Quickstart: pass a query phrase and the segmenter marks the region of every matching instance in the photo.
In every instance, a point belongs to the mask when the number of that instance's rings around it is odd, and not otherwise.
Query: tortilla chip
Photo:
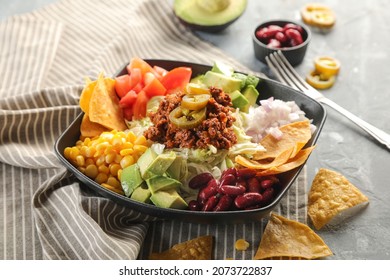
[[[369,199],[356,187],[351,183],[344,176],[337,172],[327,169],[321,168],[316,175],[312,183],[308,198],[308,214],[317,230],[328,224],[336,225],[347,218],[352,216],[359,210],[368,205]]]
[[[83,90],[81,94],[79,103],[80,105],[81,110],[86,114],[89,114],[89,106],[91,98],[92,95],[96,85],[97,81],[93,81],[93,82],[88,79],[86,85]]]
[[[264,259],[282,258],[285,259],[316,259],[332,255],[331,251],[321,238],[311,229],[306,225],[296,221],[287,219],[287,218],[271,213],[270,219],[263,234],[259,247],[254,257],[255,260]]]
[[[92,138],[96,136],[98,136],[103,132],[108,130],[107,128],[97,123],[91,122],[88,115],[86,114],[84,114],[81,124],[80,128],[80,132],[82,137],[88,137]]]
[[[276,139],[270,134],[266,135],[259,143],[267,150],[257,153],[254,157],[255,160],[259,160],[267,158],[273,158],[277,157],[282,152],[289,149],[294,148],[294,150],[290,157],[294,157],[306,144],[310,139],[312,135],[311,134],[310,124],[309,120],[304,120],[306,121],[295,122],[282,126],[279,128],[283,135],[281,139]]]
[[[150,260],[211,260],[212,251],[213,245],[213,237],[209,235],[205,236],[201,236],[197,238],[181,243],[175,245],[171,248],[163,252],[159,253],[152,253],[149,257]]]
[[[119,105],[119,100],[116,94],[115,87],[115,80],[110,78],[103,78],[103,75],[100,75],[95,86],[92,94],[90,98],[89,107],[89,117],[92,122],[98,123],[112,130],[124,131],[127,127],[123,117],[121,108]]]
[[[305,163],[315,146],[311,146],[313,147],[310,147],[300,151],[295,157],[290,159],[284,164],[277,167],[270,168],[263,171],[258,172],[257,175],[260,176],[273,175],[289,171],[300,166]]]
[[[260,161],[250,160],[240,155],[236,156],[235,161],[239,164],[246,167],[254,169],[268,169],[277,167],[284,164],[285,163],[290,159],[290,156],[294,148],[293,148],[286,150],[281,153],[275,158],[270,162],[265,161],[267,160]]]

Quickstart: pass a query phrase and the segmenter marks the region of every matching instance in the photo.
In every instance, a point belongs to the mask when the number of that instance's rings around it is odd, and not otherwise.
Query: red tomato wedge
[[[115,90],[117,94],[121,99],[123,97],[132,89],[130,81],[130,76],[126,74],[115,78]]]
[[[154,96],[158,96],[165,95],[166,91],[166,89],[159,80],[155,77],[149,81],[143,89],[148,97],[150,98]]]
[[[140,83],[142,82],[142,76],[141,69],[137,68],[134,68],[129,75],[130,77],[130,83],[131,89],[132,89]]]
[[[142,78],[147,72],[151,72],[154,73],[155,71],[147,62],[142,59],[138,57],[133,57],[135,58],[132,58],[127,68],[128,73],[131,74],[134,68],[136,68],[140,69]]]
[[[127,94],[120,99],[119,103],[122,108],[128,108],[132,107],[135,102],[137,99],[137,94],[134,90],[130,90]]]
[[[159,66],[153,66],[153,68],[157,73],[160,76],[156,77],[161,80],[168,72],[167,70]]]
[[[133,106],[133,116],[136,120],[139,119],[146,117],[146,113],[147,103],[149,99],[148,98],[145,92],[143,90],[138,93],[137,98]]]
[[[123,108],[123,116],[126,120],[131,121],[133,116],[133,107],[126,107],[128,108]]]
[[[189,82],[191,78],[192,72],[191,68],[187,67],[178,67],[171,70],[163,77],[161,81],[164,87],[168,90],[174,89],[177,88],[184,88],[185,85]]]

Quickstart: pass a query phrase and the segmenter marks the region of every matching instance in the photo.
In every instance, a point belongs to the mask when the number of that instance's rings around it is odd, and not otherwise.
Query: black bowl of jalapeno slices
[[[186,182],[188,188],[196,191],[195,199],[173,197],[172,192],[168,191],[159,203],[148,203],[133,199],[131,195],[124,195],[113,191],[103,186],[83,173],[81,168],[77,168],[64,154],[65,149],[74,145],[80,138],[80,127],[85,113],[81,113],[59,137],[55,145],[55,152],[60,160],[81,182],[99,195],[112,200],[119,204],[153,218],[168,219],[197,223],[241,223],[257,221],[267,217],[293,185],[301,170],[303,165],[275,176],[256,178],[256,172],[246,169],[240,169],[227,164],[217,179],[216,174],[207,174],[201,170]],[[207,114],[217,114],[224,116],[225,110],[216,105],[210,104],[211,96],[224,96],[217,87],[205,89],[202,85],[197,84],[196,79],[211,70],[214,66],[181,61],[150,59],[145,59],[150,65],[160,67],[169,70],[179,67],[190,67],[192,72],[191,88],[185,88],[181,94],[180,103],[169,99],[174,95],[167,95],[156,102],[161,106],[162,102],[166,102],[164,106],[171,106],[168,117],[171,122],[182,128],[180,138],[184,144],[187,140],[185,130],[197,125],[203,120],[211,119]],[[293,101],[305,112],[306,116],[316,128],[305,148],[314,146],[318,138],[326,117],[325,109],[316,101],[291,88],[269,79],[256,77],[260,81],[254,86],[261,96],[254,101],[274,99],[279,99],[283,101]],[[171,156],[168,152],[160,163],[169,163],[172,168],[166,169],[163,164],[154,167],[156,171],[164,169],[164,175],[180,172],[180,167],[174,165]],[[212,164],[213,152],[203,157],[205,163]],[[251,202],[269,197],[266,204],[260,206]],[[126,63],[118,72],[116,76],[119,77],[127,73]],[[157,188],[165,188],[164,184],[178,183],[171,180],[167,180]],[[129,173],[127,179],[131,181],[137,180],[136,175]],[[173,207],[161,207],[168,199]],[[223,142],[216,149],[215,153],[224,149]],[[224,100],[218,100],[219,104],[226,102],[231,102],[231,98]],[[215,193],[214,184],[220,185],[219,191]],[[178,150],[184,154],[188,152],[185,147]],[[262,194],[256,194],[256,188],[262,188]],[[237,72],[237,76],[248,75],[245,73]],[[139,190],[143,191],[146,186],[140,185]],[[157,180],[152,175],[148,180]],[[204,124],[212,128],[213,123]],[[225,119],[227,123],[234,119]],[[153,192],[159,192],[155,188]]]

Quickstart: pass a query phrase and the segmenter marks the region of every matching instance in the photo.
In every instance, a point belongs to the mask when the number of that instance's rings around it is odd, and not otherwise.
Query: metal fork
[[[383,131],[366,122],[340,106],[326,97],[303,80],[298,74],[287,60],[280,50],[273,53],[266,57],[266,61],[268,65],[272,71],[282,83],[290,86],[295,89],[300,91],[312,98],[323,104],[327,105],[346,117],[353,122],[359,127],[365,131],[369,134],[379,142],[384,145],[390,150],[390,135]]]

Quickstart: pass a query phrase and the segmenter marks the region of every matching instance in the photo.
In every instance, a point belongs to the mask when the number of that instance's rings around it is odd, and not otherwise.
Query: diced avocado
[[[246,85],[247,75],[240,73],[236,72],[232,74],[232,78],[233,77],[237,79],[240,79],[241,81],[241,83],[240,90],[244,88]]]
[[[241,86],[241,80],[236,78],[230,77],[227,76],[223,74],[210,71],[209,71],[205,73],[204,80],[203,79],[204,84],[210,87],[212,86],[214,87],[221,88],[224,92],[229,93],[230,93],[236,90],[240,90]]]
[[[229,93],[229,95],[231,98],[233,105],[234,108],[239,108],[241,109],[249,104],[249,102],[247,99],[240,91],[236,90],[231,93]]]
[[[243,113],[244,112],[248,112],[249,111],[249,107],[255,105],[257,101],[259,94],[259,93],[256,88],[252,85],[248,85],[242,93],[244,97],[246,97],[249,102],[247,105],[242,108]]]
[[[204,75],[202,74],[200,75],[199,75],[195,77],[190,80],[190,83],[201,84],[203,84]]]
[[[149,167],[154,161],[157,157],[157,153],[153,150],[154,149],[148,148],[140,157],[137,162],[138,166],[139,165],[141,175],[144,179],[145,174]]]
[[[171,190],[165,191],[159,191],[152,194],[150,198],[154,205],[164,208],[185,209],[189,206],[188,205],[182,197],[178,194],[176,190],[172,189]]]
[[[134,190],[140,186],[144,181],[141,175],[139,165],[136,163],[132,165],[127,167],[122,170],[121,179],[121,183],[125,196],[130,197]]]
[[[130,198],[140,202],[149,203],[150,203],[150,199],[151,193],[147,186],[145,182],[144,183],[134,190]]]
[[[259,78],[251,74],[248,74],[247,77],[245,86],[247,86],[251,85],[255,87],[256,88],[260,80]]]
[[[157,175],[163,175],[175,159],[176,157],[176,153],[172,151],[169,151],[171,152],[159,154],[154,160],[147,168],[144,172],[145,173],[140,172],[144,180],[151,178]]]
[[[235,1],[227,0],[174,0],[174,11],[177,16],[186,22],[199,25],[206,26],[222,25],[232,21],[239,17],[243,13],[245,9],[247,4],[247,0],[233,0]]]
[[[151,178],[146,180],[146,183],[148,187],[152,194],[159,191],[164,191],[172,189],[176,189],[178,188],[182,185],[180,181],[170,178],[166,176],[155,176]]]
[[[182,179],[183,173],[185,173],[186,163],[185,159],[182,156],[178,155],[177,154],[176,158],[168,168],[166,172],[169,177],[179,181]]]
[[[220,73],[225,75],[229,77],[231,77],[234,72],[234,68],[229,65],[223,63],[219,61],[215,61],[211,70],[213,72]]]

